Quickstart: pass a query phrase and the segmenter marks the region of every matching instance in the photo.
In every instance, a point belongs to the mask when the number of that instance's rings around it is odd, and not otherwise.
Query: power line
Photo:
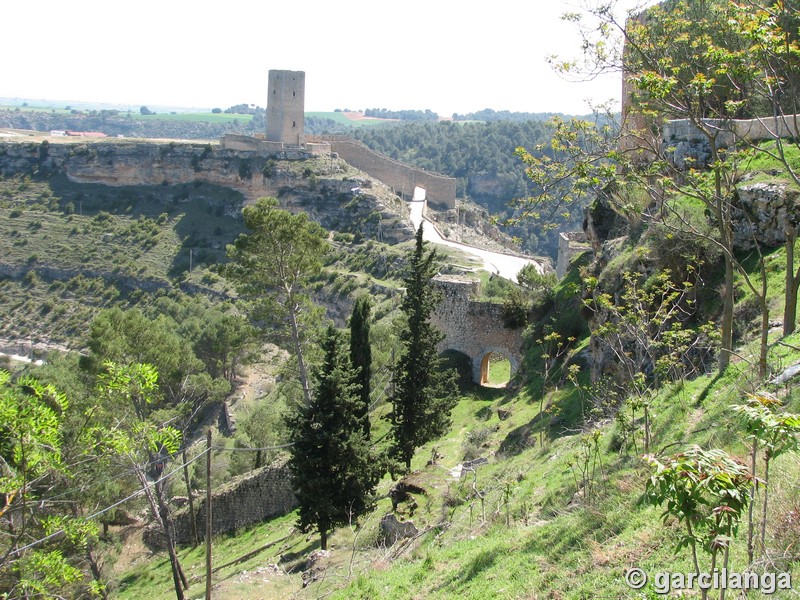
[[[258,448],[242,447],[231,447],[213,446],[212,449],[219,451],[268,451],[292,447],[295,443],[288,443],[275,446]]]
[[[145,493],[145,489],[141,488],[127,497],[111,505],[84,518],[85,521],[93,519],[106,513],[124,503]],[[34,547],[46,541],[54,538],[64,533],[64,529],[59,529],[51,534],[12,551],[8,556],[12,557],[26,550]],[[153,486],[165,480],[184,468],[185,465],[188,465],[202,457],[210,450],[206,449],[186,463],[181,465],[172,471],[162,476],[158,480],[147,483],[147,487]]]

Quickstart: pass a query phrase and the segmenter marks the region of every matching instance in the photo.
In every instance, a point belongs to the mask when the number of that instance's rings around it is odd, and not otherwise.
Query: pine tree
[[[311,221],[306,213],[293,214],[280,208],[276,198],[259,198],[255,205],[245,206],[242,214],[248,233],[241,234],[227,249],[230,260],[225,270],[225,275],[235,283],[240,294],[252,300],[251,316],[256,320],[274,324],[279,332],[287,329],[296,361],[305,404],[311,401],[310,382],[307,373],[305,353],[306,339],[314,321],[314,308],[308,296],[308,280],[321,269],[323,256],[328,250],[327,233],[319,224]]]
[[[331,326],[327,329],[322,346],[324,358],[318,373],[316,389],[310,405],[300,405],[289,418],[290,438],[293,443],[289,465],[291,470],[293,485],[300,506],[298,525],[302,531],[317,530],[320,535],[322,549],[326,549],[328,534],[333,528],[351,522],[370,507],[375,486],[380,476],[378,464],[371,455],[368,440],[358,413],[360,401],[355,392],[352,369],[343,336]]]
[[[370,321],[371,301],[369,296],[365,294],[359,297],[355,302],[350,322],[350,357],[355,372],[354,377],[354,382],[356,386],[356,392],[360,399],[361,405],[359,412],[363,422],[365,436],[370,437],[370,423],[368,415],[370,402],[371,382],[371,366],[372,358],[370,342]]]
[[[444,434],[450,425],[450,413],[457,400],[453,393],[455,386],[455,374],[453,370],[442,371],[443,361],[437,352],[437,346],[444,338],[444,334],[430,323],[430,315],[442,298],[432,281],[438,266],[438,256],[434,250],[426,252],[422,236],[423,229],[421,224],[416,235],[416,245],[409,257],[409,265],[404,281],[406,289],[401,308],[406,318],[406,323],[400,334],[402,349],[394,374],[395,392],[392,399],[393,409],[389,416],[393,440],[389,455],[405,464],[406,469],[410,469],[410,463],[416,448]]]

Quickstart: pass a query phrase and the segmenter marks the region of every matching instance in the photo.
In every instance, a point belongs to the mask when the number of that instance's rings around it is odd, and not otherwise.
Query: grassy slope
[[[674,545],[678,531],[674,523],[662,526],[659,509],[643,504],[642,495],[649,470],[639,457],[642,450],[641,429],[635,444],[620,449],[617,427],[613,420],[596,424],[600,434],[597,459],[589,460],[594,472],[589,487],[577,485],[588,447],[579,416],[587,407],[577,390],[568,384],[548,394],[546,419],[539,419],[538,382],[533,380],[528,387],[513,391],[484,389],[465,394],[453,413],[453,426],[448,436],[419,450],[412,465],[415,480],[429,491],[414,512],[401,504],[400,516],[413,519],[419,529],[431,528],[412,545],[386,548],[376,543],[378,521],[392,508],[385,496],[357,531],[343,527],[332,536],[330,566],[322,579],[303,591],[297,571],[303,568],[302,556],[318,546],[315,537],[294,533],[289,539],[258,554],[259,559],[239,565],[227,576],[215,577],[218,598],[254,597],[265,598],[305,597],[358,598],[626,598],[642,597],[625,586],[623,571],[637,565],[651,574],[661,571],[691,571],[688,554],[676,553]],[[742,400],[745,391],[753,386],[750,364],[755,348],[743,347],[742,356],[721,378],[711,375],[663,389],[653,402],[653,449],[670,454],[691,444],[723,448],[743,458],[747,452],[745,433],[729,406]],[[796,456],[784,456],[774,465],[771,507],[775,518],[768,532],[768,540],[781,533],[776,523],[800,502],[800,462]],[[126,576],[126,597],[169,598],[169,571],[165,559]],[[253,543],[240,546],[239,536],[218,538],[214,545],[223,556],[246,552],[286,532],[293,519],[290,515],[245,532]],[[462,479],[454,478],[448,470],[460,464],[466,453],[490,457],[490,463]],[[775,345],[770,356],[774,370],[800,360],[800,352],[790,347]],[[279,563],[285,574],[247,577],[240,570]],[[730,569],[743,569],[746,556],[743,535],[734,544]],[[773,391],[785,397],[788,409],[800,413],[800,397],[790,385]],[[184,550],[182,555],[189,565],[201,564],[201,552]],[[800,333],[783,341],[791,346],[800,346]],[[441,457],[436,465],[427,465],[434,448]],[[380,484],[379,495],[385,495],[391,483],[387,478]],[[785,530],[784,534],[800,541],[800,530]],[[376,419],[376,436],[386,429],[382,421]],[[545,435],[544,447],[538,444],[540,430]],[[771,255],[780,264],[781,249]]]
[[[160,286],[169,291],[180,280],[185,279],[209,288],[225,289],[221,281],[209,268],[224,259],[224,248],[243,228],[240,220],[217,213],[220,208],[241,201],[237,193],[204,184],[196,186],[152,186],[113,188],[99,185],[75,184],[56,176],[45,181],[16,178],[0,180],[0,256],[3,263],[29,272],[23,279],[0,279],[0,309],[4,315],[0,327],[0,337],[42,337],[52,341],[65,342],[82,333],[87,324],[100,308],[142,300],[142,294],[133,290],[138,286]],[[193,256],[193,273],[187,274],[190,249]],[[58,281],[46,276],[55,269]]]
[[[419,450],[413,464],[415,479],[429,490],[412,515],[408,506],[401,506],[402,515],[431,530],[409,547],[385,548],[376,543],[378,521],[391,507],[385,496],[391,481],[381,481],[379,504],[357,532],[345,527],[333,534],[331,564],[323,578],[302,592],[299,572],[309,551],[317,547],[316,537],[291,532],[292,514],[236,534],[215,538],[216,598],[279,598],[292,596],[373,597],[549,597],[558,598],[635,597],[622,582],[623,569],[637,565],[651,572],[666,570],[689,571],[686,555],[674,556],[675,526],[662,527],[656,509],[640,503],[647,471],[638,457],[642,446],[618,449],[615,423],[600,423],[599,459],[590,488],[578,489],[575,473],[585,454],[580,416],[585,407],[579,393],[567,384],[548,395],[546,419],[539,418],[535,354],[528,386],[515,391],[479,390],[465,395],[454,412],[451,432],[443,439]],[[663,390],[653,402],[654,447],[673,452],[691,443],[724,448],[743,457],[746,452],[743,431],[729,409],[753,383],[749,362],[756,349],[744,346],[741,359],[721,378],[709,376]],[[36,263],[53,253],[67,261],[82,255],[71,248],[78,240],[110,269],[115,260],[94,247],[114,248],[116,236],[102,242],[109,220],[94,221],[101,209],[85,202],[80,216],[45,210],[44,206],[78,198],[22,180],[5,180],[12,194],[0,190],[3,255],[26,261],[32,251],[14,241],[25,239],[36,249]],[[174,598],[166,556],[158,555],[119,575],[113,582],[114,596],[126,598]],[[31,290],[59,294],[76,306],[86,302],[87,291],[54,290],[44,282],[4,282],[0,290],[5,324],[26,317],[31,325],[52,313],[40,314],[45,302],[35,297],[22,301],[16,296]],[[774,466],[773,512],[777,517],[800,504],[797,457],[782,457]],[[338,272],[350,293],[366,282],[353,270],[386,270],[363,246],[340,261],[349,267]],[[768,255],[773,315],[780,316],[783,249]],[[800,334],[783,341],[791,346],[774,346],[769,359],[775,371],[800,359]],[[184,566],[194,580],[189,597],[202,596],[202,549],[182,549]],[[115,232],[124,231],[140,213],[157,221],[161,209],[130,208],[123,200],[114,213]],[[177,216],[186,204],[178,203],[154,238],[157,243],[141,255],[183,238],[174,232]],[[490,456],[490,464],[460,480],[448,473],[466,456]],[[800,413],[800,401],[791,386],[774,390],[784,396],[790,409]],[[377,437],[386,431],[385,406],[378,409],[374,431]],[[72,244],[63,243],[63,222],[80,230]],[[170,277],[162,258],[149,268],[154,277]],[[742,567],[743,541],[735,542],[732,569]],[[100,299],[108,288],[99,283],[89,296]],[[435,448],[441,457],[436,465],[426,465]],[[574,272],[562,285],[573,285],[579,278]],[[201,212],[189,212],[186,217],[201,220]],[[50,311],[62,310],[58,297]],[[540,430],[546,437],[543,448],[538,441]],[[800,540],[799,531],[789,529],[788,533]]]

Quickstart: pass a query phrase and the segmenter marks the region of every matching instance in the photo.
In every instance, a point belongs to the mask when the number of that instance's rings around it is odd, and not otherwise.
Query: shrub
[[[511,329],[518,329],[527,325],[530,310],[528,304],[520,291],[516,288],[512,288],[503,302],[502,309],[502,315],[504,327]]]

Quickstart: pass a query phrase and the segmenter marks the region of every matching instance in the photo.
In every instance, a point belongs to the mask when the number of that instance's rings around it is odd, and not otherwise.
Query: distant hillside
[[[216,112],[156,112],[146,107],[136,110],[74,108],[69,105],[61,106],[0,106],[0,127],[44,132],[55,130],[96,131],[112,136],[182,139],[216,139],[227,133],[253,135],[265,132],[264,110],[258,108],[248,113],[220,111]],[[386,119],[366,118],[360,113],[330,112],[306,112],[306,134],[344,133],[354,128],[386,123]]]

